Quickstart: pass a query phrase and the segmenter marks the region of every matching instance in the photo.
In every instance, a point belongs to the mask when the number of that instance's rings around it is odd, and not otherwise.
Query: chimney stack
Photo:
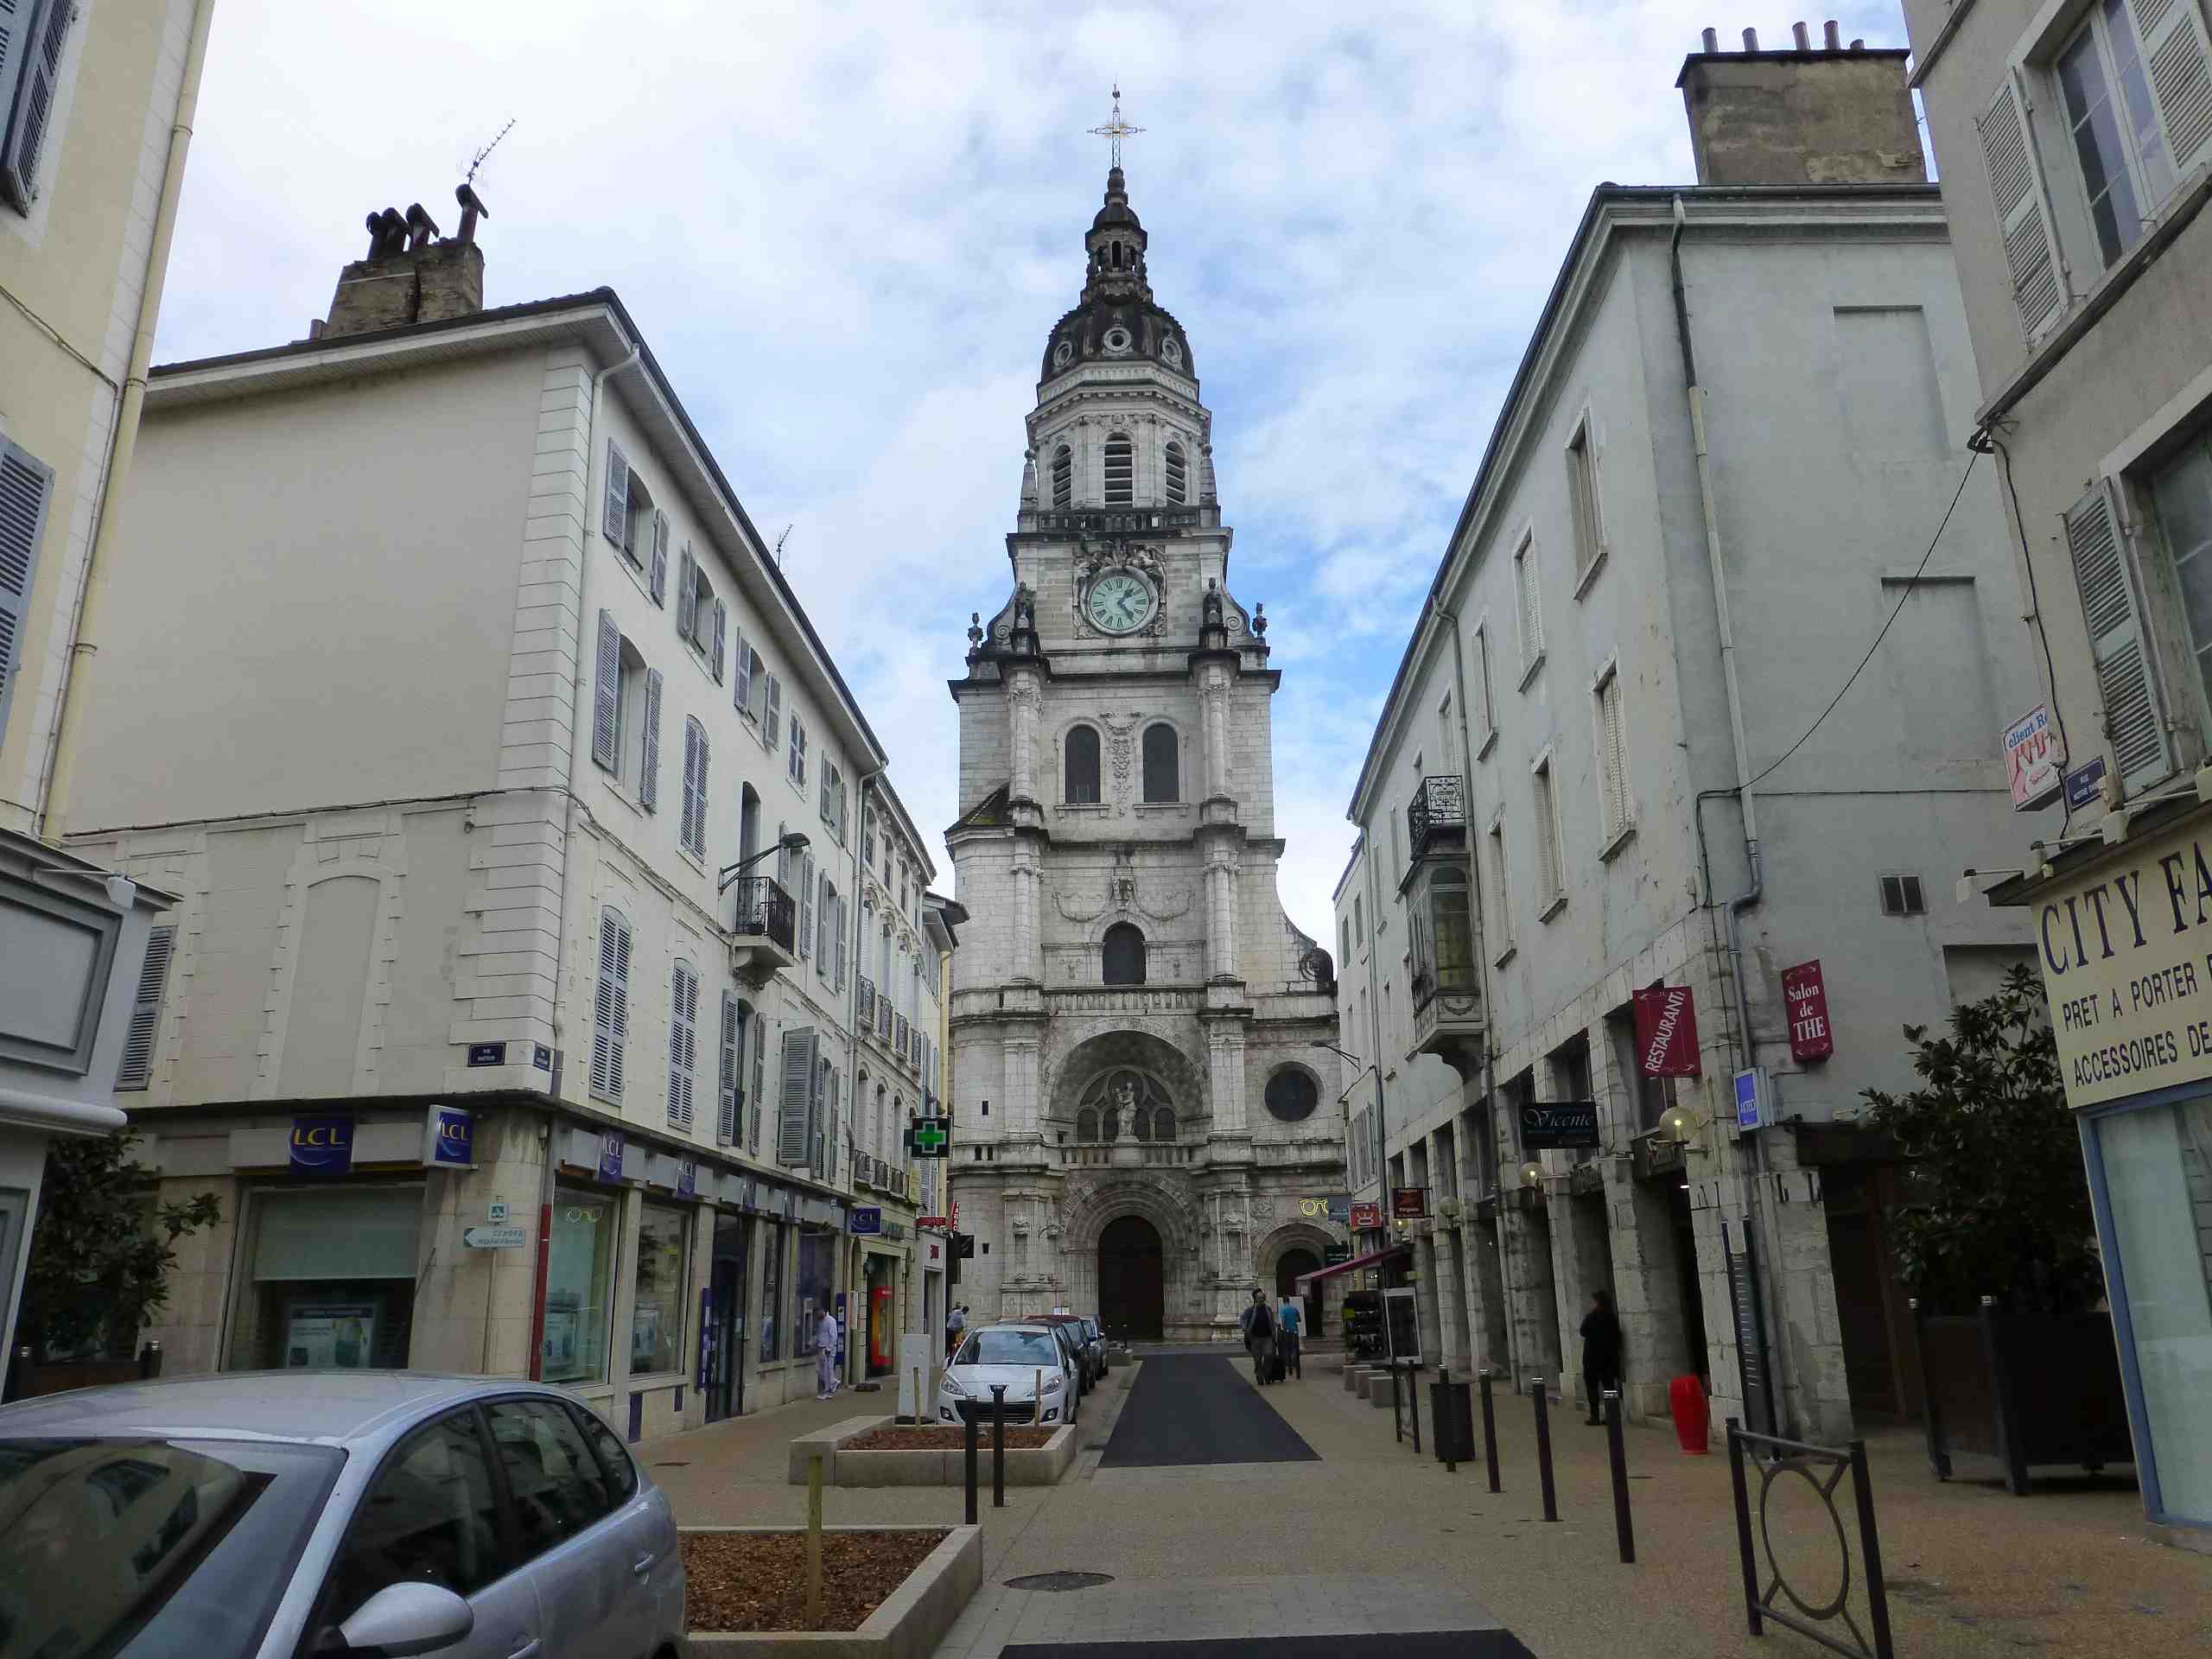
[[[1825,21],[1823,30],[1825,49],[1833,52],[1840,49],[1840,25],[1836,20]]]
[[[420,203],[411,204],[404,215],[392,207],[368,214],[365,224],[371,239],[367,256],[342,268],[327,321],[311,326],[311,338],[331,338],[473,315],[483,310],[483,257],[474,240],[478,221],[490,213],[467,183],[454,193],[462,212],[459,234],[447,238]]]
[[[1761,52],[1755,29],[1745,29],[1742,54],[1716,51],[1717,31],[1703,30],[1703,51],[1689,54],[1676,83],[1683,92],[1700,185],[1771,186],[1925,182],[1927,174],[1905,71],[1909,54],[1904,48],[1867,49],[1861,39],[1842,49],[1836,22],[1824,24],[1822,46],[1814,47],[1807,23],[1793,25],[1794,49]]]

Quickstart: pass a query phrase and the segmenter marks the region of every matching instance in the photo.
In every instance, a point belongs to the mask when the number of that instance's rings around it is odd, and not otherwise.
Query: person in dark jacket
[[[1254,1365],[1255,1383],[1265,1385],[1268,1381],[1268,1360],[1274,1352],[1276,1332],[1274,1318],[1260,1289],[1255,1287],[1250,1293],[1250,1302],[1240,1318],[1241,1332]]]
[[[1620,1324],[1612,1306],[1610,1293],[1601,1289],[1590,1294],[1589,1309],[1579,1326],[1582,1343],[1582,1367],[1590,1412],[1588,1424],[1600,1424],[1603,1391],[1619,1389],[1623,1340]]]

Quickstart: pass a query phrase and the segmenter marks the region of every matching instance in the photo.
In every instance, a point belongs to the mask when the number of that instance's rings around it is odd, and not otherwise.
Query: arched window
[[[1065,742],[1064,798],[1067,803],[1097,804],[1101,798],[1101,754],[1099,733],[1095,727],[1078,724],[1069,730]]]
[[[1058,510],[1072,506],[1072,455],[1071,447],[1064,443],[1058,447],[1052,457],[1051,470],[1052,505]]]
[[[1107,505],[1128,505],[1133,502],[1134,451],[1131,441],[1126,435],[1117,433],[1109,437],[1104,449],[1104,499]]]
[[[1077,1138],[1079,1143],[1094,1143],[1098,1140],[1099,1117],[1096,1109],[1086,1108],[1078,1112],[1077,1119]]]
[[[1166,500],[1172,505],[1183,505],[1187,499],[1187,472],[1185,453],[1180,442],[1170,442],[1165,448],[1165,481]]]
[[[1178,738],[1174,728],[1163,721],[1147,728],[1142,739],[1143,799],[1147,802],[1173,802],[1179,799]]]
[[[1153,1122],[1153,1138],[1159,1142],[1172,1142],[1176,1139],[1177,1127],[1175,1116],[1172,1109],[1163,1106],[1154,1111]]]
[[[1109,1142],[1116,1141],[1120,1138],[1121,1120],[1119,1111],[1112,1108],[1107,1108],[1103,1114],[1103,1139]]]
[[[1137,986],[1146,983],[1145,939],[1140,929],[1129,923],[1116,923],[1106,931],[1103,943],[1103,984]]]

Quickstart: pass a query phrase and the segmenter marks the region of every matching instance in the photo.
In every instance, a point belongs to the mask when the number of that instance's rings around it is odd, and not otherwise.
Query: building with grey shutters
[[[1905,7],[1980,376],[1974,425],[2001,479],[2022,605],[2035,631],[2028,661],[2063,749],[2029,818],[1975,880],[2000,907],[2032,923],[2053,1006],[2069,1103],[2078,1110],[2145,1510],[2179,1541],[2212,1548],[2212,975],[2198,976],[2208,801],[2212,801],[2212,42],[2202,0],[1906,2]],[[2126,902],[2148,891],[2140,925],[2120,925]],[[2171,989],[2153,1002],[2135,996],[2141,985]],[[2115,925],[2097,931],[2093,918],[2108,906]],[[2091,918],[2077,947],[2074,918]]]
[[[486,310],[476,201],[464,190],[456,233],[390,213],[303,340],[154,372],[87,736],[102,759],[77,791],[74,846],[176,895],[157,921],[171,947],[145,1066],[128,1102],[168,1191],[218,1192],[223,1224],[188,1241],[159,1325],[172,1371],[346,1363],[526,1375],[572,1384],[626,1433],[652,1433],[775,1403],[811,1384],[820,1311],[842,1306],[848,1376],[925,1318],[901,1113],[931,1094],[941,954],[924,909],[933,864],[887,777],[889,756],[634,324],[610,290]]]
[[[1665,1413],[1675,1377],[1701,1376],[1713,1410],[1821,1440],[1847,1434],[1858,1413],[1905,1414],[1916,1403],[1904,1297],[1887,1274],[1880,1211],[1895,1188],[1880,1147],[1853,1128],[1863,1089],[1910,1084],[1903,1024],[1936,1021],[2029,954],[2021,918],[1952,902],[1951,875],[2017,835],[1996,735],[2033,700],[1994,473],[1969,463],[1974,382],[1941,199],[1922,176],[1902,53],[1831,48],[1692,54],[1681,78],[1700,160],[1696,185],[1595,190],[1517,371],[1390,692],[1348,809],[1359,836],[1337,899],[1344,1046],[1374,1063],[1348,1092],[1356,1198],[1427,1188],[1429,1217],[1363,1239],[1409,1251],[1426,1353],[1584,1393],[1578,1331],[1592,1291],[1609,1292],[1625,1329],[1624,1395],[1632,1412]],[[1635,996],[1667,987],[1688,995],[1670,1004],[1688,1075],[1652,1075]],[[1533,1143],[1542,1106],[1594,1105],[1598,1146],[1550,1150]],[[1833,1052],[1816,1056],[1785,993],[1818,963]],[[1738,1114],[1733,1073],[1764,1077],[1757,1116]]]

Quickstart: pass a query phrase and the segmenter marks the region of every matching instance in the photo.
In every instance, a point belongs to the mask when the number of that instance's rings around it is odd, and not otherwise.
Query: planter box
[[[2028,1492],[2031,1465],[2075,1465],[2094,1472],[2109,1464],[2133,1464],[2133,1450],[2110,1314],[2004,1313],[1986,1301],[1977,1316],[1927,1315],[1914,1303],[1914,1326],[1926,1389],[1926,1425],[1929,1462],[1938,1478],[1949,1478],[1953,1451],[1993,1455],[2005,1465],[2007,1488],[2017,1496]]]
[[[848,1444],[895,1421],[891,1416],[851,1419],[791,1442],[788,1484],[805,1484],[814,1447],[820,1446],[824,1452],[824,1485],[848,1488],[963,1485],[965,1479],[965,1446],[941,1450],[860,1451],[848,1449]],[[1064,1424],[1054,1428],[1045,1446],[1007,1449],[1005,1482],[1008,1485],[1052,1485],[1063,1477],[1076,1456],[1077,1424]],[[991,1482],[993,1462],[988,1428],[986,1425],[979,1436],[979,1483]]]
[[[981,1528],[956,1526],[927,1559],[853,1632],[690,1632],[687,1649],[693,1656],[720,1654],[743,1655],[748,1659],[928,1659],[980,1586],[983,1574]],[[791,1532],[798,1529],[763,1527],[698,1527],[681,1529],[684,1533]],[[825,1528],[826,1532],[935,1531],[939,1529],[856,1526]]]

